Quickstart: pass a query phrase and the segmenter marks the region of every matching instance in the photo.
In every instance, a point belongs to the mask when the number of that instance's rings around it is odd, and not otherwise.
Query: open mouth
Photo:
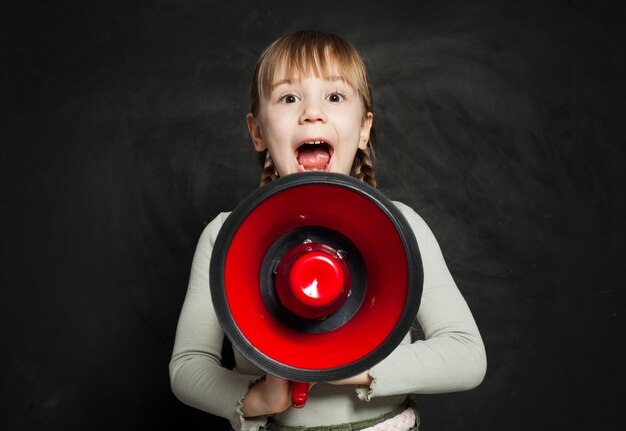
[[[296,149],[295,156],[300,166],[303,171],[328,171],[333,151],[332,146],[323,140],[316,140],[304,142]]]

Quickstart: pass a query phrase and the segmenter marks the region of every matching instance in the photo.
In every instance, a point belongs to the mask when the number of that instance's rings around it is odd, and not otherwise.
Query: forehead
[[[349,82],[349,73],[346,66],[343,67],[339,62],[333,59],[329,59],[322,62],[314,60],[302,63],[291,61],[287,59],[283,59],[276,65],[272,78],[273,82],[284,80],[299,79],[311,76],[324,79],[330,78],[337,79],[342,79]]]
[[[336,62],[327,62],[323,64],[315,63],[311,63],[304,65],[299,65],[284,60],[282,63],[277,65],[273,72],[273,76],[269,80],[265,89],[265,93],[269,94],[273,89],[282,84],[302,80],[306,78],[313,77],[333,82],[340,81],[356,90],[357,86],[353,76],[347,68]]]

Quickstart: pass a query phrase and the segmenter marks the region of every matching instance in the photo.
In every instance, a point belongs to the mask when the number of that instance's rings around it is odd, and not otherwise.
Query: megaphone
[[[246,197],[229,215],[217,236],[210,264],[210,281],[213,304],[222,328],[234,347],[247,359],[265,372],[290,380],[292,384],[292,406],[299,407],[306,405],[309,383],[345,379],[369,369],[390,354],[399,344],[408,331],[417,314],[422,294],[423,274],[422,261],[414,234],[401,212],[381,191],[349,176],[335,173],[305,172],[280,178],[258,189]]]

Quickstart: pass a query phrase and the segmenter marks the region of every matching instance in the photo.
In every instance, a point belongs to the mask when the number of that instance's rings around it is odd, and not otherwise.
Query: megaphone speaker
[[[414,234],[401,212],[381,191],[349,176],[334,173],[306,172],[280,178],[258,189],[243,200],[227,218],[216,239],[210,265],[210,279],[213,304],[226,336],[241,354],[264,371],[300,384],[293,388],[293,406],[300,407],[305,404],[308,383],[345,379],[369,369],[388,355],[397,347],[408,331],[417,314],[422,293],[423,275],[422,261]]]

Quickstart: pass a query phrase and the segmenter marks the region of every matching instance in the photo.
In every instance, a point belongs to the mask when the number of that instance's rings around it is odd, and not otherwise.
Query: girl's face
[[[269,97],[261,100],[258,117],[248,113],[247,120],[248,128],[256,150],[260,152],[267,149],[280,176],[312,170],[341,173],[349,175],[357,149],[366,149],[374,114],[365,111],[364,104],[358,92],[338,75],[332,74],[333,68],[328,68],[330,75],[319,77],[312,73],[307,76],[287,76],[284,68],[276,74]]]

